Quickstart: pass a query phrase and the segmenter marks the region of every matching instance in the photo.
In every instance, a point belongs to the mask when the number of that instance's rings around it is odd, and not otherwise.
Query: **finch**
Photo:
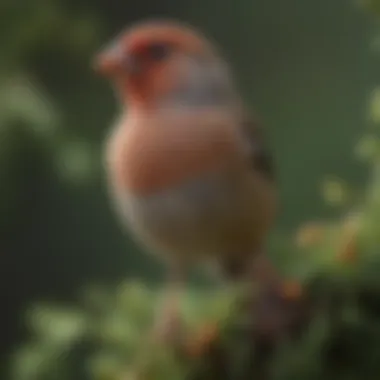
[[[168,271],[175,286],[183,283],[189,266],[201,262],[214,262],[228,279],[241,280],[255,267],[257,276],[266,269],[262,258],[265,241],[276,214],[276,190],[272,160],[266,146],[262,129],[250,116],[237,88],[229,66],[211,41],[196,30],[177,21],[144,21],[124,31],[95,57],[95,69],[112,83],[120,100],[121,112],[112,129],[106,148],[106,164],[111,195],[122,221],[141,243],[168,262]]]

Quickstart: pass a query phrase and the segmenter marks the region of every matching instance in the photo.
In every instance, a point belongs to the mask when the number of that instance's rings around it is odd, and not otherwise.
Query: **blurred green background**
[[[376,40],[376,23],[372,15],[350,0],[191,0],[150,0],[128,1],[104,0],[38,0],[22,1],[0,0],[0,280],[1,316],[0,351],[3,359],[25,334],[21,318],[22,310],[36,300],[71,300],[79,286],[94,282],[114,283],[123,278],[141,276],[150,279],[158,278],[162,268],[151,256],[143,255],[119,226],[109,206],[102,164],[103,141],[117,109],[111,88],[91,71],[91,61],[95,53],[123,27],[144,18],[168,17],[184,20],[200,28],[217,41],[233,66],[242,91],[267,128],[277,167],[281,194],[281,213],[273,237],[286,235],[305,220],[333,216],[335,211],[324,204],[320,196],[321,182],[326,176],[343,177],[360,190],[368,170],[353,158],[352,148],[365,129],[369,97],[378,82],[378,60],[372,48]]]

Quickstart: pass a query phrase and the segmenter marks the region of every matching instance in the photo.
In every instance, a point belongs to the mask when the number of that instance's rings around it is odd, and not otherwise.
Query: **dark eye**
[[[157,43],[148,46],[147,51],[148,54],[151,59],[155,61],[160,61],[166,58],[171,52],[171,47],[165,44]]]

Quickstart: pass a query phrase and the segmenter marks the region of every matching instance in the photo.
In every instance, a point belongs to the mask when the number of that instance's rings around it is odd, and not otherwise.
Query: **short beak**
[[[104,50],[97,56],[95,60],[94,67],[95,71],[105,76],[113,76],[123,74],[130,74],[138,72],[138,65],[136,61],[133,57],[129,55],[118,45]]]

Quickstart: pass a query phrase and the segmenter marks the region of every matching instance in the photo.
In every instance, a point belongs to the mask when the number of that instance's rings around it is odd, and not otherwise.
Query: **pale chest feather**
[[[273,213],[270,189],[266,184],[248,173],[245,174],[233,171],[226,170],[210,173],[196,179],[190,180],[172,189],[145,196],[138,196],[125,193],[116,194],[119,209],[124,219],[140,239],[154,250],[183,256],[227,254],[238,251],[250,252],[263,235],[262,230],[266,230],[271,222]]]

